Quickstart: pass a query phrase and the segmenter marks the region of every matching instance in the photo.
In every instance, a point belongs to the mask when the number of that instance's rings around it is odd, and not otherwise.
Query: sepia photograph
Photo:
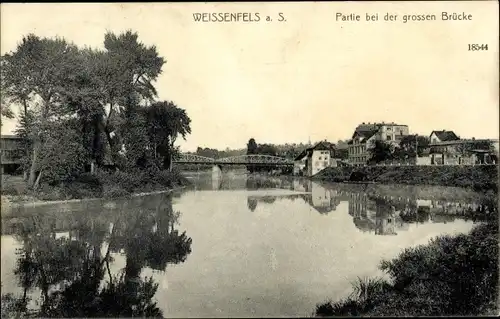
[[[405,316],[500,316],[499,259],[499,1],[409,1],[257,2],[0,3],[1,191],[1,318],[99,317],[214,318]]]

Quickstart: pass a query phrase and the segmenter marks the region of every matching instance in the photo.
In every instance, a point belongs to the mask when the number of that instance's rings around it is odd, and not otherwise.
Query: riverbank
[[[487,222],[479,224],[469,233],[456,236],[441,236],[434,239],[428,244],[404,250],[399,256],[389,261],[383,260],[379,267],[389,276],[389,280],[377,278],[360,279],[353,284],[353,293],[348,297],[339,301],[323,303],[317,306],[315,315],[320,317],[327,316],[461,316],[498,315],[498,260],[499,256],[498,237],[498,210],[496,195],[485,201],[490,213]]]
[[[170,172],[160,171],[153,175],[146,172],[140,172],[128,173],[124,172],[102,173],[93,175],[87,174],[82,175],[70,181],[56,185],[43,184],[37,191],[28,190],[25,186],[21,176],[14,176],[2,177],[2,208],[5,204],[10,207],[29,204],[36,205],[52,204],[77,202],[83,200],[90,201],[100,199],[110,199],[134,196],[140,196],[157,193],[162,193],[171,191],[175,189],[184,187],[190,184],[186,178],[176,171]]]
[[[350,180],[352,174],[357,175],[356,178],[383,184],[433,185],[457,187],[469,188],[476,191],[492,190],[498,192],[498,166],[494,165],[479,165],[477,166],[375,166],[353,167],[329,167],[312,177],[313,179],[331,182],[342,182]]]

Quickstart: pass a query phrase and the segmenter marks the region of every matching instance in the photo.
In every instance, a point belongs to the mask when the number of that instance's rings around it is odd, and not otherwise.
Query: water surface
[[[12,293],[20,299],[30,299],[28,307],[71,316],[85,316],[92,312],[101,315],[132,314],[143,307],[149,315],[162,313],[165,317],[230,317],[309,316],[318,302],[345,297],[351,290],[351,282],[358,277],[383,275],[377,268],[381,260],[394,257],[405,248],[427,243],[430,238],[444,234],[466,233],[472,229],[474,218],[487,208],[479,204],[481,195],[454,188],[366,185],[324,184],[301,179],[258,176],[248,176],[242,172],[193,173],[188,176],[194,184],[193,188],[172,194],[160,194],[130,199],[74,203],[54,206],[48,205],[13,210],[2,219],[2,294]],[[113,304],[108,312],[102,312],[102,304]],[[70,291],[87,291],[78,294]]]

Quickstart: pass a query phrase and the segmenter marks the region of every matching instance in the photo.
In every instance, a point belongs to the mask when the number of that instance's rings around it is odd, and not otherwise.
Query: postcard
[[[155,317],[178,318],[205,317],[464,316],[498,315],[498,288],[499,18],[497,1],[349,1],[345,2],[5,3],[0,5],[1,93],[1,277],[2,317]]]

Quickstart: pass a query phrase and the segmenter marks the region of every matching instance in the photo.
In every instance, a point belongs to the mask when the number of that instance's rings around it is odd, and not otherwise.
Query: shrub
[[[14,196],[21,195],[17,188],[12,185],[9,185],[7,186],[1,190],[2,195],[9,195]]]
[[[108,186],[104,187],[103,196],[105,198],[113,198],[124,197],[130,195],[130,193],[126,190],[118,185],[106,185]]]
[[[353,294],[346,299],[334,303],[330,303],[316,306],[316,316],[344,316],[348,315],[391,316],[468,315],[492,314],[495,310],[495,302],[498,297],[498,260],[499,256],[498,237],[498,220],[490,222],[478,225],[468,235],[448,236],[441,236],[431,240],[429,244],[407,249],[400,253],[398,257],[388,261],[382,261],[380,268],[390,276],[391,283],[379,280],[359,281],[353,284]]]

